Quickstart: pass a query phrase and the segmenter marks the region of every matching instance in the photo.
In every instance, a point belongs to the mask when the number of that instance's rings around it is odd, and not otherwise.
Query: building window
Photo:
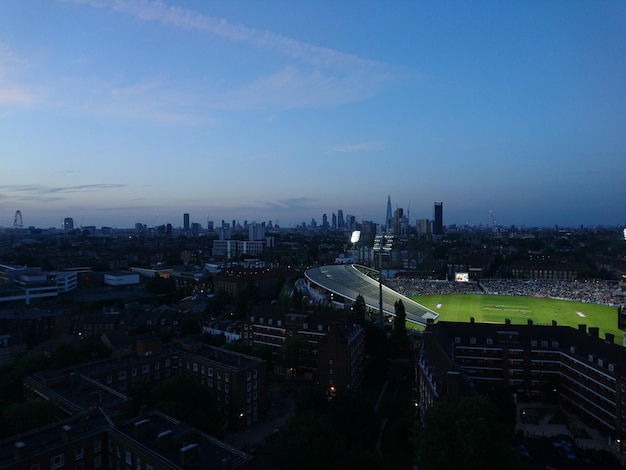
[[[256,369],[254,370],[253,371],[253,378],[255,378],[256,380],[258,373]]]
[[[106,379],[106,383],[109,385],[112,384],[112,375],[107,375]]]
[[[60,454],[51,458],[51,469],[55,469],[64,466],[64,454]]]
[[[121,393],[127,389],[127,384],[124,380],[124,382],[120,382],[118,388]]]
[[[472,344],[476,344],[476,339],[475,337],[471,337],[470,339],[470,343]]]
[[[100,452],[101,450],[101,440],[95,440],[93,443],[93,451],[96,452]]]
[[[75,458],[76,460],[81,459],[85,456],[84,455],[83,447],[80,447],[75,449]]]
[[[547,347],[548,345],[548,341],[546,340],[542,340],[541,342],[541,346],[543,347]]]
[[[199,369],[198,365],[199,364],[194,362],[193,365],[193,370],[194,372],[198,372]]]
[[[132,455],[130,451],[125,451],[125,460],[126,464],[131,465],[132,465]]]
[[[159,363],[158,361],[154,363],[154,370],[159,370],[160,368],[160,361]]]
[[[207,366],[203,365],[201,367],[201,374],[204,375],[206,374],[206,367]]]
[[[537,344],[537,340],[531,340],[531,347],[536,347],[538,343]]]
[[[456,338],[455,336],[455,343],[461,343],[461,337],[457,336]]]
[[[229,385],[227,384],[226,383],[224,387],[224,391],[227,395],[230,392]]]
[[[246,376],[246,380],[249,381],[251,380],[251,374],[249,371]]]
[[[226,383],[228,383],[230,379],[230,375],[229,373],[225,373],[224,375],[224,379]]]
[[[142,368],[142,374],[148,374],[150,370],[150,366],[148,365],[143,365]]]
[[[221,380],[222,376],[221,374],[221,370],[217,370],[217,380]]]
[[[170,367],[171,365],[171,361],[169,358],[165,360],[165,365],[166,367]]]
[[[488,346],[489,345],[493,345],[493,339],[491,338],[487,338],[486,342]]]
[[[559,346],[559,342],[557,341],[552,341],[552,347],[554,348],[558,348]]]
[[[131,375],[132,377],[136,377],[137,375],[137,368],[133,368],[131,371]]]
[[[98,455],[99,456],[95,456],[93,461],[94,467],[94,469],[101,468],[102,466],[102,456]]]
[[[213,377],[214,373],[213,372],[213,368],[209,368],[208,371],[208,375],[209,377]]]
[[[126,371],[121,371],[118,376],[118,380],[126,380],[127,376],[127,375]]]

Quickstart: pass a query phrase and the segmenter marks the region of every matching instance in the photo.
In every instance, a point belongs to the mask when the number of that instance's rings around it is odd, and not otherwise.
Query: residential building
[[[598,328],[580,324],[578,329],[557,325],[556,320],[551,325],[534,325],[531,320],[525,325],[513,325],[507,320],[502,324],[475,323],[472,318],[470,323],[445,322],[427,323],[417,367],[418,385],[418,407],[422,412],[435,401],[440,399],[455,400],[459,395],[470,394],[495,385],[505,385],[520,396],[540,400],[548,398],[557,400],[565,408],[574,413],[591,426],[605,433],[622,446],[626,437],[626,349],[615,344],[613,335],[606,332],[605,339],[600,338]]]
[[[333,311],[301,312],[279,306],[262,306],[251,308],[243,321],[243,340],[248,346],[263,345],[270,347],[275,354],[279,354],[282,347],[290,336],[296,334],[304,336],[311,345],[313,356],[312,361],[302,364],[301,369],[305,378],[328,388],[353,388],[358,386],[363,378],[365,352],[364,351],[364,329],[359,325],[354,323],[348,315]]]

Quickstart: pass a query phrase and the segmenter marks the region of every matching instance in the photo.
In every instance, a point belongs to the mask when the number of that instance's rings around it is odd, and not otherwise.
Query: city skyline
[[[246,2],[65,0],[38,2],[5,2],[0,5],[0,150],[3,164],[0,185],[0,226],[9,228],[18,209],[26,226],[61,227],[68,216],[79,226],[133,227],[134,223],[183,225],[183,212],[205,228],[207,220],[272,222],[288,229],[343,209],[347,214],[384,225],[388,194],[394,208],[410,212],[410,221],[433,218],[433,201],[443,201],[443,225],[492,225],[492,214],[501,226],[619,226],[625,224],[626,170],[626,90],[622,85],[626,70],[626,4],[620,1],[528,3],[470,2],[399,2],[391,6],[382,2]]]

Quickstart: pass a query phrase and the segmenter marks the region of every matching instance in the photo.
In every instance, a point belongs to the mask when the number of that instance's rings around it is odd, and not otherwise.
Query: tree
[[[417,439],[416,448],[416,459],[421,468],[428,470],[480,470],[517,469],[522,468],[521,460],[510,444],[514,433],[507,424],[500,421],[495,407],[485,396],[476,398],[466,398],[455,404],[441,401],[437,402],[424,413],[424,426]]]
[[[360,293],[356,298],[353,305],[353,309],[356,320],[358,324],[363,325],[365,324],[366,305],[363,297]]]
[[[293,416],[280,431],[273,442],[272,449],[272,454],[279,468],[286,469],[316,470],[322,468],[339,468],[338,463],[345,449],[343,438],[335,433],[330,419],[327,415],[318,413],[314,411],[306,411]]]
[[[58,411],[56,407],[52,402],[42,399],[36,399],[25,402],[12,404],[3,409],[0,418],[0,437],[6,437],[54,422],[58,417]]]
[[[391,338],[392,348],[395,353],[401,353],[407,351],[409,343],[407,336],[406,325],[406,315],[405,308],[401,300],[397,300],[394,305],[395,311],[395,316]]]

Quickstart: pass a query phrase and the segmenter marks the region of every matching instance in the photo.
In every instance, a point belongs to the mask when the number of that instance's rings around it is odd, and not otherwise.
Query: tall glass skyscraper
[[[434,212],[433,235],[439,235],[443,234],[443,202],[434,202]]]
[[[388,232],[392,231],[393,223],[393,216],[390,195],[388,195],[385,223],[385,231]]]

